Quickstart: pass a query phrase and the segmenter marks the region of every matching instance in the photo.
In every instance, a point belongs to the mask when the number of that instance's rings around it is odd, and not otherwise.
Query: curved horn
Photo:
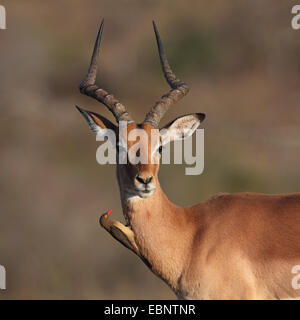
[[[83,81],[80,83],[79,88],[80,92],[97,100],[105,105],[113,114],[117,122],[122,121],[126,121],[131,122],[133,121],[131,117],[127,111],[124,105],[119,102],[120,101],[103,89],[98,87],[95,83],[97,74],[98,66],[98,58],[100,49],[100,45],[104,22],[104,18],[101,23],[99,31],[96,40],[93,52],[89,69],[87,74]]]
[[[189,88],[186,83],[179,80],[172,71],[168,62],[166,54],[158,31],[155,22],[153,21],[154,32],[155,32],[162,70],[167,81],[171,88],[169,92],[161,97],[150,110],[146,115],[144,122],[149,123],[155,127],[158,127],[160,121],[163,117],[166,112],[170,107],[173,104],[178,101],[182,98],[189,92]]]

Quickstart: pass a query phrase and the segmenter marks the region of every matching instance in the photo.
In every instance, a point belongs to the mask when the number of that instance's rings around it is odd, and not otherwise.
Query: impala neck
[[[122,185],[119,180],[123,212],[128,224],[132,229],[135,235],[136,242],[142,255],[150,265],[151,270],[165,281],[176,292],[178,289],[178,283],[184,267],[186,263],[188,248],[191,244],[191,232],[187,225],[184,209],[176,206],[169,201],[160,186],[159,182],[157,181],[155,193],[151,197],[144,199],[137,197],[130,198],[125,192]]]

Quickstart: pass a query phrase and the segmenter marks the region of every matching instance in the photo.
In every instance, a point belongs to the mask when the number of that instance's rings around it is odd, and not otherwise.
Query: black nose
[[[144,179],[144,178],[139,177],[141,176],[136,176],[136,180],[140,182],[141,183],[145,184],[145,185],[151,182],[153,178],[152,176]]]

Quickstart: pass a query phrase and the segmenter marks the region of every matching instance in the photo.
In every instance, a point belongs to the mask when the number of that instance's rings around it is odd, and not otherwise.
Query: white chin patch
[[[139,197],[144,199],[147,198],[151,197],[153,194],[155,190],[150,190],[152,191],[146,192],[139,191],[138,194]]]
[[[148,192],[144,192],[141,190],[135,190],[134,193],[127,193],[125,197],[127,201],[132,201],[130,202],[137,201],[151,197],[154,194],[155,190],[156,189],[152,189],[152,190]]]

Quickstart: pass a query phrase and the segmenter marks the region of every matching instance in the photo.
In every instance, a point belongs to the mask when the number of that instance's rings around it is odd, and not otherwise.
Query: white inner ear
[[[110,141],[113,146],[116,147],[116,140],[115,133],[113,130],[106,128],[101,128],[88,113],[83,110],[82,111],[82,112],[91,129],[96,135],[96,141],[106,141],[106,140]]]
[[[199,126],[200,125],[200,121],[196,116],[192,115],[187,115],[176,120],[168,127],[170,128],[164,128],[160,130],[161,137],[162,141],[162,145],[164,145],[172,141],[185,139],[191,136]]]
[[[92,131],[98,135],[98,133],[103,134],[104,136],[106,129],[103,129],[96,124],[94,120],[88,113],[83,110],[81,112],[84,116],[90,127]]]

